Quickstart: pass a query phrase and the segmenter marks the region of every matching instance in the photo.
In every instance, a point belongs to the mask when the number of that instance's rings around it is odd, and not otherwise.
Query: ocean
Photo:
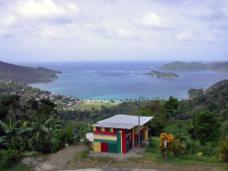
[[[74,62],[70,63],[34,63],[26,64],[34,67],[39,66],[62,71],[62,74],[59,75],[59,78],[52,82],[46,83],[30,84],[34,87],[53,92],[62,95],[72,96],[83,99],[91,99],[108,100],[112,99],[116,100],[125,99],[136,99],[140,97],[153,99],[157,98],[161,99],[165,99],[172,96],[182,99],[188,98],[188,90],[192,88],[206,88],[219,81],[224,79],[228,79],[228,72],[203,71],[197,72],[175,72],[181,77],[174,79],[158,79],[145,74],[154,69],[158,69],[164,62]]]

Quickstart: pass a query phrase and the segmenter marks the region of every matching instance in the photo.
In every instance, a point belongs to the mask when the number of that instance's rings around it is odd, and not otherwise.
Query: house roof
[[[119,114],[112,117],[99,121],[92,126],[99,127],[110,128],[131,129],[137,126],[138,126],[138,121],[139,117],[136,115],[129,115]],[[140,126],[144,125],[145,124],[150,121],[153,117],[144,116],[140,116]]]

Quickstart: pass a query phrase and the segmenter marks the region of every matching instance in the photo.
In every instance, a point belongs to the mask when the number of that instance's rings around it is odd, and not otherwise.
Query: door
[[[101,152],[108,152],[108,144],[106,143],[101,142]]]

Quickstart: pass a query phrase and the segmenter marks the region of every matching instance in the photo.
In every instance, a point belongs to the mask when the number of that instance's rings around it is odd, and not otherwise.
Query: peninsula
[[[39,83],[50,82],[57,78],[58,78],[58,75],[56,75],[62,73],[59,71],[48,69],[42,67],[34,68],[25,66],[21,66],[8,63],[0,61],[0,81],[5,81],[3,82],[11,81],[23,83]]]

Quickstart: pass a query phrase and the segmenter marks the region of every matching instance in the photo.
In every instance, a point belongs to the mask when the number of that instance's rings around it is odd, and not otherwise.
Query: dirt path
[[[87,146],[83,145],[78,145],[76,146],[72,146],[59,151],[48,156],[47,160],[46,160],[40,165],[35,168],[34,167],[34,171],[51,171],[64,169],[69,161],[73,160],[77,155],[80,155],[80,153],[87,150],[88,148]]]
[[[67,171],[157,171],[159,170],[149,169],[150,170],[146,169],[121,169],[115,168],[109,169],[111,168],[105,169],[101,169],[88,168],[86,169],[69,170],[64,170]]]

